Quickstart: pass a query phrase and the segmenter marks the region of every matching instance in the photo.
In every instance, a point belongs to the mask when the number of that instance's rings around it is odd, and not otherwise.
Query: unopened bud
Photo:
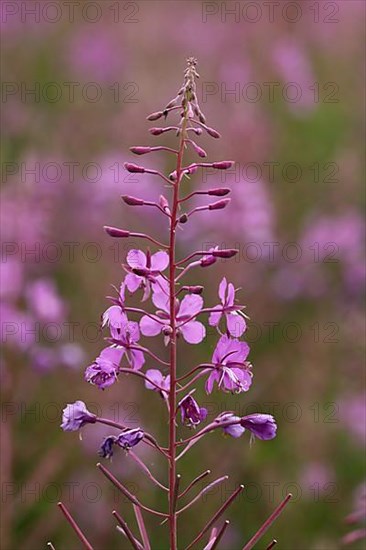
[[[216,250],[212,250],[211,252],[212,256],[222,258],[230,258],[236,255],[239,251],[238,249],[226,249],[218,250],[220,249]]]
[[[163,134],[165,130],[164,128],[152,127],[154,128],[150,128],[149,131],[151,134],[157,136]]]
[[[210,127],[206,127],[206,130],[208,134],[212,137],[217,139],[221,137],[221,135],[214,129]]]
[[[112,237],[119,238],[126,238],[130,236],[130,233],[131,232],[120,229],[109,226],[104,226],[104,230]]]
[[[216,189],[212,189],[208,190],[207,194],[213,196],[224,196],[230,193],[231,189],[229,188],[214,188]]]
[[[157,112],[151,113],[147,118],[147,120],[152,121],[153,121],[157,120],[163,116],[163,111],[159,111]]]
[[[202,294],[204,287],[202,286],[198,286],[186,286],[182,287],[182,290],[184,290],[192,294]]]
[[[135,147],[130,147],[130,151],[134,153],[134,154],[141,155],[151,152],[151,147],[147,147],[137,146]]]
[[[206,267],[210,266],[216,262],[216,258],[212,255],[208,256],[207,256],[201,259],[200,263],[201,267]]]
[[[145,204],[145,201],[139,198],[138,198],[131,196],[125,195],[123,196],[122,197],[123,201],[128,205],[133,206],[141,206]]]
[[[233,162],[235,161],[219,161],[221,162],[216,162],[212,163],[213,168],[224,170],[231,168],[235,163]]]
[[[188,221],[188,217],[187,214],[182,214],[178,220],[179,223],[182,224],[186,223]]]
[[[205,158],[207,157],[207,153],[193,141],[191,139],[190,142],[196,152],[201,158]]]
[[[124,166],[127,171],[134,173],[143,173],[145,172],[145,168],[135,164],[126,162],[125,164],[124,162]]]
[[[214,203],[210,204],[208,207],[209,210],[217,210],[225,208],[231,201],[231,199],[227,198],[229,199],[223,199]]]

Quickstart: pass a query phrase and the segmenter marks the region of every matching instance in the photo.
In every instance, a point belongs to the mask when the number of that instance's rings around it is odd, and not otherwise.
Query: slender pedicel
[[[62,502],[59,502],[58,505],[64,515],[69,523],[72,527],[80,540],[83,544],[86,549],[89,550],[93,550],[93,547],[84,534],[75,521],[66,507]]]

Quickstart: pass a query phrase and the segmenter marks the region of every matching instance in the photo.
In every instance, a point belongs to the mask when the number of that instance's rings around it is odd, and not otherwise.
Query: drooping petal
[[[182,334],[185,341],[191,344],[197,344],[201,342],[205,338],[206,332],[205,326],[201,323],[193,320],[179,326],[179,329]]]
[[[226,313],[227,328],[231,336],[235,338],[240,338],[246,329],[246,323],[244,318],[239,313],[235,312]]]
[[[245,428],[244,428],[239,424],[233,424],[233,425],[225,427],[224,430],[224,432],[231,436],[235,438],[239,438],[245,432]]]
[[[142,277],[138,276],[133,273],[128,273],[125,278],[124,282],[128,290],[132,293],[134,293],[139,288],[142,281]]]
[[[143,316],[140,321],[140,327],[141,333],[145,336],[154,336],[158,335],[161,331],[164,325],[159,321],[152,318],[148,316]]]
[[[164,251],[158,251],[158,252],[152,255],[151,258],[151,270],[154,271],[163,271],[168,267],[169,263],[169,255]]]
[[[128,265],[133,269],[134,268],[146,268],[147,262],[146,256],[144,252],[140,250],[136,249],[132,249],[128,252],[126,260]]]
[[[252,432],[258,439],[267,440],[273,439],[276,435],[277,427],[276,422],[273,416],[268,414],[255,413],[250,415],[246,416],[241,419],[241,425],[245,428]]]
[[[143,352],[140,350],[129,350],[128,353],[129,359],[130,357],[131,367],[135,370],[140,370],[143,365],[145,362],[145,358]]]
[[[215,369],[213,369],[210,374],[206,382],[205,387],[206,391],[208,394],[212,393],[214,383],[219,380],[219,374],[217,370]]]
[[[169,291],[169,286],[167,282],[163,277],[159,276],[153,285],[153,293],[152,300],[154,304],[157,308],[169,313],[170,298]]]
[[[160,387],[162,387],[163,377],[164,379],[162,372],[157,369],[150,369],[146,371],[146,377]],[[145,387],[148,389],[158,391],[155,385],[146,380],[145,383]]]
[[[211,312],[209,316],[209,325],[217,327],[219,325],[222,315],[222,306],[219,305],[212,308],[218,311]]]
[[[180,305],[177,317],[178,319],[184,317],[190,317],[198,314],[201,310],[203,306],[203,299],[201,296],[194,294],[187,294],[183,299]]]

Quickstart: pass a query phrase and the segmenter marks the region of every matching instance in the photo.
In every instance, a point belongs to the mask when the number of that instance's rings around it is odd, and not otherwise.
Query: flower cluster
[[[166,405],[169,424],[169,447],[162,447],[151,434],[140,428],[131,428],[89,413],[81,400],[65,408],[62,426],[64,430],[76,430],[88,423],[100,422],[119,429],[121,433],[104,438],[99,454],[105,458],[111,457],[116,446],[128,451],[142,442],[153,447],[167,459],[169,465],[168,512],[162,515],[168,520],[171,550],[177,548],[178,486],[180,477],[176,472],[177,461],[207,433],[220,431],[238,439],[246,430],[259,440],[270,440],[276,436],[276,423],[271,415],[258,413],[240,417],[227,410],[209,423],[207,409],[199,404],[193,396],[196,389],[192,386],[202,380],[208,395],[216,388],[221,391],[235,393],[248,392],[252,383],[252,366],[248,360],[249,346],[243,339],[246,329],[246,318],[243,305],[237,302],[235,286],[224,277],[218,288],[219,305],[205,306],[202,285],[183,285],[184,278],[188,271],[206,269],[215,264],[219,258],[228,259],[236,255],[237,249],[221,249],[217,246],[206,250],[198,250],[181,259],[177,259],[176,248],[177,230],[189,222],[192,217],[206,210],[213,215],[230,205],[229,188],[214,188],[182,195],[184,180],[201,169],[227,170],[233,165],[233,161],[198,162],[184,163],[185,151],[205,159],[208,153],[191,138],[206,133],[217,140],[221,135],[207,124],[198,102],[195,81],[198,76],[195,59],[189,58],[183,84],[176,97],[169,102],[164,109],[147,116],[148,121],[166,120],[169,115],[179,115],[176,125],[150,128],[150,132],[154,137],[173,131],[180,141],[177,149],[161,145],[132,147],[130,151],[139,156],[162,150],[176,158],[176,168],[168,175],[135,163],[125,163],[125,169],[132,173],[156,175],[170,188],[170,197],[161,196],[154,202],[131,196],[123,196],[124,203],[131,207],[154,207],[167,221],[168,243],[161,243],[150,235],[105,225],[106,232],[113,238],[124,239],[131,237],[147,241],[158,248],[155,252],[132,249],[127,253],[124,276],[116,296],[110,297],[112,304],[102,315],[102,326],[108,330],[107,345],[93,363],[85,369],[85,380],[103,390],[128,373],[143,379],[146,388],[161,396]],[[210,362],[187,367],[187,358],[182,367],[178,351],[180,339],[193,346],[201,343],[206,336],[205,317],[209,325],[217,329],[218,336]],[[169,351],[169,360],[159,357],[146,345],[141,345],[141,338],[159,337]],[[197,194],[215,201],[188,210],[186,205]],[[182,425],[192,428],[202,427],[186,439],[177,435],[179,415]],[[143,307],[129,307],[127,295],[139,293]],[[143,465],[145,473],[161,487],[147,466]],[[130,494],[132,502],[136,505],[137,499]],[[203,531],[192,544],[204,536]],[[103,465],[103,473],[109,472]],[[152,368],[143,368],[150,363]]]

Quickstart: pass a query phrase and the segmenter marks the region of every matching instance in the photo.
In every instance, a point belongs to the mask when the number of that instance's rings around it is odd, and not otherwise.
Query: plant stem
[[[169,244],[169,281],[171,333],[170,344],[170,381],[169,404],[169,457],[170,461],[169,468],[169,520],[170,542],[170,550],[177,550],[177,527],[176,504],[176,463],[175,459],[176,453],[176,424],[175,420],[176,402],[176,381],[177,359],[177,334],[175,304],[175,283],[176,261],[175,257],[176,237],[176,230],[179,200],[179,186],[182,175],[182,165],[188,113],[186,108],[185,108],[183,117],[176,171],[177,178],[174,186],[173,199],[171,210],[170,239]]]

